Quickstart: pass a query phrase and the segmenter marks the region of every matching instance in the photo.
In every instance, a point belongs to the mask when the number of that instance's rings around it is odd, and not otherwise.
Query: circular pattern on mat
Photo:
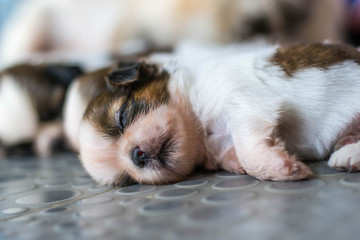
[[[175,184],[176,187],[181,187],[185,188],[190,187],[188,188],[192,187],[196,187],[204,185],[208,183],[208,181],[207,180],[199,179],[194,179],[196,180],[191,180],[185,181]]]
[[[100,206],[96,207],[88,208],[78,211],[76,215],[77,216],[84,219],[91,219],[102,218],[116,215],[120,214],[125,210],[119,206],[115,206],[111,207],[109,206],[103,207]]]
[[[81,224],[77,221],[73,220],[69,220],[67,221],[66,221],[59,223],[54,226],[54,230],[57,231],[61,232],[66,231],[66,232],[73,231],[79,231],[81,227]]]
[[[155,202],[147,204],[140,208],[140,212],[144,214],[156,215],[159,214],[171,213],[177,211],[186,207],[186,202],[182,201],[162,201],[160,202]]]
[[[173,199],[187,197],[193,195],[197,193],[197,191],[192,189],[170,189],[156,194],[156,197],[160,198],[169,199]]]
[[[64,207],[56,207],[54,208],[48,209],[42,212],[42,214],[48,215],[52,215],[65,212],[70,210],[68,209],[70,208]]]
[[[360,174],[358,173],[354,174],[351,174],[348,176],[342,179],[341,178],[341,183],[345,184],[344,185],[360,187]]]
[[[212,194],[203,198],[203,200],[205,203],[212,204],[225,204],[234,203],[246,200],[253,198],[256,194],[254,192],[244,191],[229,191],[225,192],[220,192]]]
[[[144,203],[148,201],[148,199],[144,198],[129,198],[122,200],[119,204],[124,206],[128,206],[139,205]]]
[[[13,208],[9,208],[1,210],[1,212],[0,213],[6,215],[14,215],[23,213],[29,210],[30,209],[26,208],[15,207]]]
[[[237,221],[248,218],[251,214],[251,210],[248,208],[241,208],[238,206],[216,206],[212,207],[208,206],[210,207],[203,207],[195,210],[188,213],[187,217],[195,222],[215,222],[230,221],[236,219]]]
[[[311,168],[316,175],[321,176],[328,176],[335,175],[344,174],[344,172],[337,171],[336,169],[332,168],[327,165],[327,161],[324,161],[319,163],[313,164],[313,166]]]
[[[277,192],[294,192],[307,190],[312,188],[317,187],[325,183],[321,180],[316,179],[314,180],[295,181],[291,182],[275,182],[271,183],[268,185],[266,187],[267,190]]]
[[[52,191],[44,191],[35,193],[18,198],[15,202],[18,204],[27,205],[40,205],[54,203],[62,201],[71,199],[79,195],[79,193],[75,191],[71,190],[54,190]]]
[[[94,182],[81,166],[78,159],[58,158],[32,159],[33,163],[19,160],[14,161],[0,160],[0,239],[75,239],[79,240],[90,239],[122,239],[126,240],[143,239],[236,239],[244,237],[251,239],[280,239],[289,236],[295,239],[316,239],[320,237],[331,240],[340,239],[357,239],[360,199],[360,173],[339,173],[328,167],[326,162],[309,163],[315,174],[310,180],[294,182],[283,182],[261,181],[247,175],[236,175],[225,172],[192,174],[187,181],[156,186],[139,184],[121,188],[113,186],[101,186]],[[329,232],[323,229],[337,229]],[[339,219],[345,221],[339,225]]]
[[[101,204],[109,202],[113,200],[113,198],[108,196],[96,196],[92,197],[79,200],[78,203],[78,204],[83,205],[92,205]]]
[[[254,177],[246,175],[247,176],[242,176],[235,179],[230,180],[217,183],[212,186],[214,189],[225,190],[238,189],[254,185],[259,181],[254,178]]]
[[[336,198],[340,196],[342,196],[342,198],[346,198],[355,196],[356,195],[354,191],[351,189],[347,188],[343,187],[345,188],[329,188],[323,189],[317,194],[320,196],[326,198]]]
[[[36,188],[36,185],[32,183],[17,183],[15,184],[11,184],[0,186],[0,199],[2,195],[3,196],[25,192],[32,190]]]
[[[133,185],[131,186],[125,187],[118,190],[115,192],[118,194],[128,195],[141,193],[145,193],[153,191],[157,189],[157,187],[149,185]]]

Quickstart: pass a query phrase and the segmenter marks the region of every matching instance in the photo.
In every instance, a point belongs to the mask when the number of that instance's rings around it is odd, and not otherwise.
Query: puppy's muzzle
[[[138,147],[137,147],[133,150],[132,159],[133,163],[137,166],[141,168],[142,168],[150,161],[150,157],[143,151]]]

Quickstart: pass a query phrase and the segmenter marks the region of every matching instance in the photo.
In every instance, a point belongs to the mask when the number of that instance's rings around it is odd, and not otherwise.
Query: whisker
[[[118,175],[115,180],[114,182],[114,186],[119,187],[124,187],[132,185],[139,183],[133,179],[127,172],[125,172],[123,173]]]

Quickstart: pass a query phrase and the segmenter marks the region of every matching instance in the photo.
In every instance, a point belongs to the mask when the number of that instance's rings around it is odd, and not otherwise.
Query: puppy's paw
[[[270,174],[266,180],[281,181],[294,181],[299,180],[306,179],[312,176],[313,174],[312,172],[307,165],[302,162],[296,160],[294,161],[284,161],[282,165],[282,166],[277,167],[278,171],[271,171]]]
[[[340,171],[356,172],[360,171],[360,144],[359,142],[351,144],[345,145],[341,148],[334,152],[331,156],[328,163],[329,166],[334,168]]]
[[[267,151],[262,151],[263,154],[258,156],[250,162],[245,162],[245,171],[251,175],[257,178],[262,180],[283,181],[293,181],[305,179],[311,177],[313,174],[309,167],[302,162],[298,161],[295,155],[290,155],[284,150],[281,148],[275,147],[270,149]]]
[[[342,138],[338,141],[334,147],[334,152],[338,150],[346,145],[357,143],[359,140],[360,142],[360,134],[355,134],[347,136],[346,136]]]

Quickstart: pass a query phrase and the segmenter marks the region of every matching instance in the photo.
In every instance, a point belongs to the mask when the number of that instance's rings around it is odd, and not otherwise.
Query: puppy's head
[[[82,162],[87,171],[99,182],[103,184],[114,184],[123,186],[133,182],[152,184],[162,184],[181,180],[192,171],[202,155],[202,150],[199,144],[197,128],[191,113],[183,104],[176,103],[168,91],[169,73],[159,70],[157,66],[143,63],[121,64],[118,69],[109,73],[106,78],[108,89],[104,91],[89,104],[80,127],[80,154]]]

